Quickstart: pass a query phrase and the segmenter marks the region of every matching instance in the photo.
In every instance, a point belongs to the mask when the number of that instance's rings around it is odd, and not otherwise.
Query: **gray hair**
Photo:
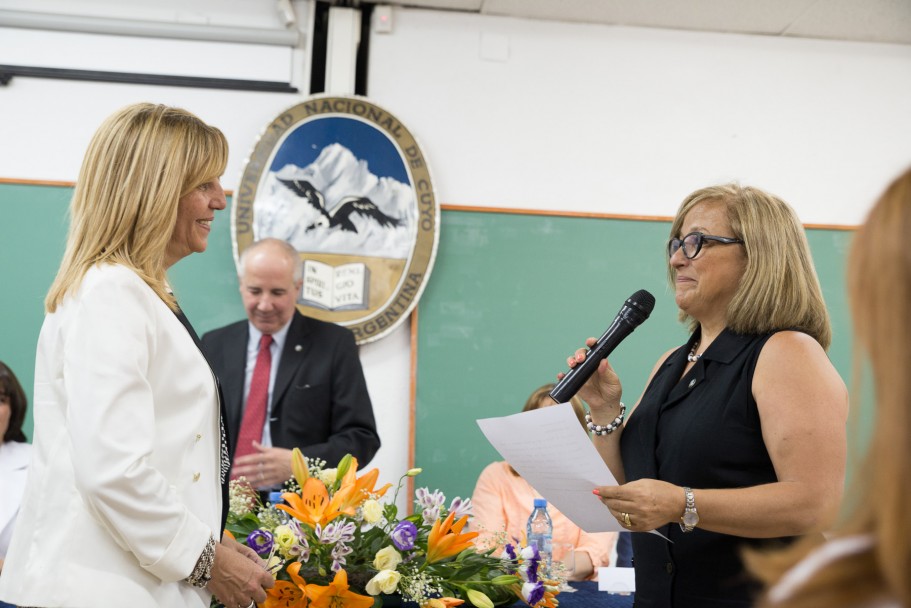
[[[293,279],[296,284],[302,279],[303,269],[299,253],[294,247],[287,242],[283,240],[275,238],[264,238],[253,243],[242,252],[239,258],[238,269],[238,277],[242,279],[246,261],[249,255],[264,246],[272,247],[282,254],[286,256],[293,269]]]

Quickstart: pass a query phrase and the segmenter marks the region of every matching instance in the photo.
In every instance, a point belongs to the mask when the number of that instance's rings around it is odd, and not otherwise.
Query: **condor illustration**
[[[350,196],[343,198],[339,204],[332,209],[331,213],[326,210],[324,196],[307,180],[283,180],[278,180],[297,194],[320,212],[322,216],[314,223],[308,226],[305,230],[309,231],[317,227],[330,228],[337,228],[351,232],[359,232],[349,216],[353,213],[376,220],[383,227],[400,225],[400,220],[389,216],[384,213],[368,198],[364,196]]]

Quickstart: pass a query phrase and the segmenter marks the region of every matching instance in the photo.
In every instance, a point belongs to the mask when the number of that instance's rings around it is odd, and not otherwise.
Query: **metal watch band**
[[[683,533],[692,532],[700,520],[696,509],[694,492],[688,487],[684,487],[685,499],[685,509],[679,524]]]

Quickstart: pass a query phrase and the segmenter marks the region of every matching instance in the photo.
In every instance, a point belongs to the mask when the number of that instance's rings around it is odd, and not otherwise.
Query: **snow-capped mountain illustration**
[[[346,146],[335,143],[325,147],[314,162],[302,168],[289,163],[275,171],[268,171],[259,187],[254,207],[254,234],[256,239],[271,237],[286,240],[299,251],[374,256],[404,259],[408,257],[415,238],[416,222],[416,208],[413,191],[410,186],[390,177],[378,177],[370,172],[366,161],[358,159]]]

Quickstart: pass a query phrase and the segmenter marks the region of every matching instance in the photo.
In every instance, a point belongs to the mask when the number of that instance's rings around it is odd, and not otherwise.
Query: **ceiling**
[[[473,12],[482,14],[545,20],[766,35],[888,43],[911,44],[911,0],[375,0],[365,0],[370,3]]]

